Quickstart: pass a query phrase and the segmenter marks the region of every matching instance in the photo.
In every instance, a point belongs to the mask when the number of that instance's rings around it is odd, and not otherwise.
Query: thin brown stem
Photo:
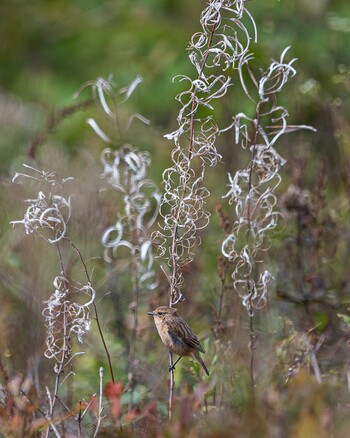
[[[224,270],[222,275],[221,284],[221,288],[219,300],[218,317],[219,321],[221,321],[222,310],[223,308],[223,303],[225,292],[225,284],[226,276],[228,269],[227,264],[224,264],[223,268]]]
[[[254,322],[253,313],[250,309],[249,314],[249,318],[250,340],[250,350],[251,354],[250,361],[250,374],[251,380],[252,394],[254,398],[255,392],[255,378],[254,374],[255,368],[255,360],[256,336],[254,328]]]
[[[256,336],[254,328],[254,316],[252,298],[253,291],[250,289],[252,288],[250,278],[254,273],[249,274],[251,275],[247,275],[247,291],[249,298],[247,302],[249,317],[250,343],[250,350],[251,354],[250,363],[250,372],[252,391],[253,397],[255,390],[255,379],[254,375],[255,369],[255,362]],[[252,153],[251,162],[249,170],[248,191],[249,196],[248,201],[247,210],[247,214],[248,232],[250,236],[252,230],[251,217],[251,201],[250,194],[252,189],[253,169],[253,165],[256,153],[259,130],[260,110],[261,102],[259,102],[256,107],[255,128],[254,138],[252,144]],[[247,271],[249,269],[247,265]]]
[[[64,275],[64,266],[61,252],[59,244],[59,242],[56,242],[56,247],[58,256],[61,269],[61,275]]]
[[[46,142],[49,136],[63,120],[81,110],[84,110],[90,107],[94,104],[94,99],[89,99],[89,100],[82,102],[77,103],[70,106],[64,107],[56,111],[52,111],[49,115],[47,120],[45,129],[34,138],[29,147],[27,154],[30,159],[35,159],[38,147]]]
[[[128,361],[128,381],[130,394],[129,405],[129,411],[132,409],[133,401],[134,382],[135,376],[136,347],[136,343],[138,327],[138,316],[139,294],[138,276],[136,266],[133,262],[132,282],[133,286],[133,299],[131,305],[131,311],[133,319],[133,324],[130,343],[130,347]]]
[[[173,399],[175,383],[174,374],[173,355],[171,351],[169,351],[169,355],[170,373],[170,379],[169,390],[168,409],[168,416],[169,420],[171,419],[172,415],[172,411]]]
[[[111,376],[112,382],[115,383],[114,375],[111,361],[111,357],[104,337],[99,318],[96,304],[93,300],[92,304],[94,309],[95,317],[95,319],[98,329],[103,345],[107,358]],[[79,257],[84,268],[85,273],[89,284],[91,285],[91,279],[85,262],[80,251],[74,243],[67,237],[65,237],[65,238],[75,250],[77,253]]]

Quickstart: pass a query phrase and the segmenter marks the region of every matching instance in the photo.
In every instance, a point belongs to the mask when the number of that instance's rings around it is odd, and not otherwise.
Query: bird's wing
[[[172,323],[171,328],[168,324],[168,330],[170,335],[174,338],[178,337],[182,339],[188,346],[188,347],[199,351],[203,353],[206,352],[200,342],[196,335],[193,333],[188,325],[182,318],[180,322],[179,320],[177,325],[173,324]]]

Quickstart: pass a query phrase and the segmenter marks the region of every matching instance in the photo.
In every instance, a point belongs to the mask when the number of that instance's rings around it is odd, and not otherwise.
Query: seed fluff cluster
[[[206,210],[206,200],[210,194],[204,183],[206,168],[216,165],[221,159],[215,144],[220,131],[214,118],[215,102],[226,94],[232,83],[229,69],[236,69],[241,65],[247,54],[251,37],[241,18],[246,16],[255,33],[254,22],[244,6],[244,1],[210,1],[202,13],[200,22],[203,29],[192,36],[189,46],[189,58],[196,71],[196,79],[184,75],[175,77],[186,87],[176,98],[181,105],[177,120],[179,129],[165,136],[175,144],[171,154],[172,166],[163,172],[164,194],[161,206],[162,223],[159,230],[153,236],[159,247],[159,256],[166,257],[169,268],[167,274],[170,285],[170,307],[185,298],[182,292],[183,280],[182,267],[192,260],[194,248],[200,244],[199,232],[209,224],[210,213]]]
[[[104,256],[105,260],[110,263],[117,258],[122,247],[130,250],[130,261],[135,265],[137,272],[137,280],[138,286],[153,289],[158,285],[155,278],[153,249],[150,234],[150,230],[157,218],[161,199],[161,195],[155,183],[148,178],[148,169],[151,163],[150,155],[128,144],[118,145],[118,142],[111,139],[93,118],[89,118],[87,122],[102,141],[113,146],[105,148],[100,156],[103,167],[102,179],[107,183],[102,190],[107,190],[107,186],[112,189],[122,197],[123,207],[118,213],[116,222],[104,230],[101,241],[105,249]],[[139,114],[133,114],[122,129],[118,114],[119,106],[127,100],[142,81],[139,75],[130,85],[118,90],[111,78],[105,79],[99,78],[95,81],[91,81],[85,84],[83,88],[88,85],[92,87],[93,95],[97,97],[103,114],[117,127],[121,142],[134,120],[138,120],[149,125],[149,121]]]
[[[313,129],[307,126],[288,126],[287,121],[288,113],[287,109],[277,104],[277,96],[289,79],[295,75],[296,71],[293,66],[295,58],[288,62],[284,61],[288,48],[281,54],[280,60],[272,62],[266,72],[263,72],[259,80],[256,80],[248,64],[252,59],[251,55],[246,57],[239,70],[242,86],[248,96],[255,104],[255,117],[249,117],[243,113],[237,114],[233,119],[233,123],[222,131],[233,130],[236,144],[240,144],[245,149],[249,148],[250,160],[246,168],[239,170],[233,175],[229,174],[228,192],[222,197],[228,198],[230,204],[234,204],[236,217],[231,232],[227,234],[222,244],[222,254],[230,261],[233,268],[232,278],[234,287],[251,317],[255,310],[265,306],[267,299],[268,284],[273,277],[269,271],[260,268],[263,261],[263,254],[270,246],[269,234],[277,225],[277,221],[280,214],[276,207],[277,200],[275,191],[281,181],[279,170],[286,162],[278,153],[274,147],[278,139],[285,133],[300,129]],[[252,83],[255,87],[255,95],[252,97],[244,80],[243,69],[248,68]]]

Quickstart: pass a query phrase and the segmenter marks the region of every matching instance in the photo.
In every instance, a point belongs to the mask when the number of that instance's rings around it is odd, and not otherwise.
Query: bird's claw
[[[169,372],[175,371],[175,366],[174,365],[167,367],[169,368]]]

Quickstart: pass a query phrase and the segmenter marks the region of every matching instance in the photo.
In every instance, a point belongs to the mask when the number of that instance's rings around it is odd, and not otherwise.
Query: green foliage
[[[350,70],[349,37],[350,3],[342,1],[311,1],[278,2],[274,0],[248,2],[259,31],[259,45],[252,45],[256,63],[264,69],[289,45],[292,58],[296,57],[298,74],[286,87],[279,103],[287,107],[293,124],[307,124],[317,127],[317,133],[290,133],[281,140],[277,150],[288,161],[281,171],[282,182],[278,189],[278,204],[285,222],[272,237],[269,257],[261,255],[276,279],[269,286],[268,306],[256,316],[255,389],[251,385],[251,344],[248,321],[231,283],[229,267],[218,258],[227,220],[232,227],[232,214],[227,207],[218,208],[227,183],[226,174],[247,165],[248,151],[237,149],[231,131],[217,137],[224,163],[209,171],[205,181],[211,194],[205,207],[212,213],[210,227],[199,234],[203,242],[194,262],[183,270],[187,301],[177,306],[204,344],[210,377],[203,376],[198,364],[185,357],[177,366],[173,419],[167,422],[168,386],[167,352],[159,340],[146,311],[168,301],[168,283],[159,269],[159,287],[153,292],[140,289],[137,333],[132,344],[134,294],[130,261],[125,250],[110,266],[104,262],[100,236],[123,209],[123,196],[102,191],[100,155],[105,146],[84,122],[93,116],[118,145],[131,144],[152,155],[149,177],[160,183],[162,171],[169,166],[171,145],[162,135],[175,130],[179,104],[173,97],[183,90],[183,84],[170,82],[176,74],[193,74],[184,48],[198,27],[198,18],[204,2],[168,0],[131,1],[123,0],[35,1],[13,0],[2,5],[0,21],[0,124],[1,128],[0,255],[0,351],[0,433],[6,436],[38,436],[48,428],[46,387],[53,385],[52,363],[43,358],[45,333],[42,315],[43,304],[53,292],[52,282],[60,270],[55,250],[36,236],[25,236],[23,230],[10,228],[9,222],[23,216],[23,199],[33,199],[33,184],[13,185],[9,182],[22,163],[57,172],[61,179],[72,175],[76,179],[68,184],[73,209],[69,236],[82,253],[96,290],[98,312],[115,373],[115,384],[103,396],[104,412],[109,417],[99,436],[238,436],[348,436],[350,432],[348,413],[349,384],[348,339],[350,331],[349,303],[350,191]],[[59,406],[55,425],[67,420],[77,432],[78,422],[72,418],[87,409],[80,426],[91,432],[97,423],[100,366],[104,367],[103,388],[111,381],[104,349],[92,318],[94,328],[85,340],[84,352],[65,372],[76,373],[61,395],[70,412]],[[117,136],[115,123],[106,123],[86,91],[74,102],[71,95],[86,81],[112,73],[119,89],[141,74],[145,82],[119,112],[122,126],[135,111],[152,120],[151,128],[136,122],[123,138]],[[254,107],[240,90],[214,107],[219,125],[230,125],[233,113],[244,112],[254,118]],[[67,276],[81,285],[86,283],[84,270],[76,253],[68,243],[60,248],[67,263]],[[133,344],[135,349],[132,379],[128,359]],[[87,105],[70,112],[69,107],[79,102]]]
[[[348,325],[350,325],[350,316],[342,314],[337,313],[339,314],[336,315]]]

